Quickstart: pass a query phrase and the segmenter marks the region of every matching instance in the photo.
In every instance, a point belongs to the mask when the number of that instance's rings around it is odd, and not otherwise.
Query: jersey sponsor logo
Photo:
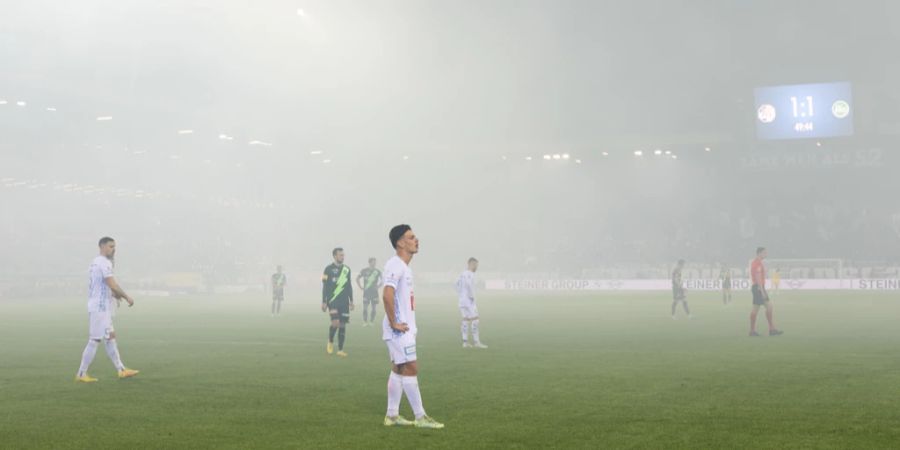
[[[416,345],[411,345],[409,346],[405,346],[403,350],[406,356],[415,355],[416,353]]]

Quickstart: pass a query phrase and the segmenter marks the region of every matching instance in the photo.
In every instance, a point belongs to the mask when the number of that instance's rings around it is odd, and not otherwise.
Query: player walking
[[[751,263],[751,273],[752,285],[751,289],[753,297],[753,308],[750,317],[750,336],[760,336],[756,331],[756,325],[757,317],[760,306],[764,306],[766,311],[765,313],[769,328],[769,336],[778,336],[784,333],[780,330],[775,327],[773,316],[774,310],[774,305],[771,301],[765,286],[766,276],[766,270],[763,261],[767,256],[767,250],[763,247],[759,247],[756,252],[757,256]]]
[[[103,237],[99,242],[100,254],[92,261],[89,271],[89,299],[88,303],[89,323],[89,340],[83,352],[81,364],[75,379],[76,382],[91,383],[98,380],[88,375],[88,370],[93,360],[101,340],[105,340],[105,346],[107,354],[118,372],[119,378],[126,378],[136,376],[139,371],[126,368],[121,360],[116,340],[116,336],[112,321],[117,304],[123,298],[131,308],[135,301],[121,289],[113,276],[113,264],[116,248],[116,242],[111,237]],[[111,302],[114,297],[116,302]]]

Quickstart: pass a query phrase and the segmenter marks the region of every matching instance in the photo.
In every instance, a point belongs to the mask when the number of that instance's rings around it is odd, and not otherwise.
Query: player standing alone
[[[462,317],[461,331],[462,335],[462,344],[463,348],[488,348],[480,341],[479,330],[479,316],[474,295],[475,273],[478,268],[478,260],[473,257],[468,259],[468,267],[459,277],[456,283],[456,289],[459,301],[459,306]],[[473,340],[471,345],[468,341],[468,336],[470,328]]]
[[[768,293],[765,286],[766,274],[766,270],[763,261],[767,256],[767,250],[763,247],[759,247],[756,252],[757,256],[751,263],[751,269],[753,304],[753,308],[750,317],[750,336],[760,336],[756,331],[756,322],[759,309],[760,306],[765,306],[766,312],[766,318],[768,323],[770,336],[777,336],[784,333],[775,327],[773,318],[774,306],[770,300]]]
[[[89,321],[89,341],[83,352],[81,364],[76,377],[77,382],[91,383],[98,381],[87,373],[95,355],[101,339],[106,340],[105,345],[108,356],[117,370],[119,378],[124,378],[136,376],[139,371],[126,368],[121,360],[117,345],[115,331],[113,327],[112,320],[116,306],[112,301],[113,297],[118,301],[123,298],[132,307],[135,301],[123,291],[116,281],[113,275],[113,262],[116,249],[115,241],[109,237],[104,237],[99,241],[100,255],[93,260],[89,270],[89,299],[88,303]]]
[[[721,269],[719,278],[720,278],[722,292],[723,298],[723,304],[726,305],[731,302],[732,298],[732,277],[731,270],[727,266],[723,265]]]
[[[688,318],[692,318],[686,298],[686,291],[683,285],[682,273],[685,262],[683,259],[678,261],[676,267],[673,271],[672,276],[672,281],[673,301],[671,308],[672,319],[676,321],[676,311],[678,303],[681,302],[684,310]]]
[[[275,274],[273,274],[271,280],[273,296],[272,313],[273,318],[276,314],[280,314],[281,303],[284,301],[284,287],[286,283],[286,277],[282,271],[282,266],[279,265]]]
[[[382,285],[382,272],[376,268],[376,258],[369,258],[368,262],[369,266],[361,271],[358,276],[356,281],[359,287],[363,292],[364,301],[363,320],[363,326],[373,325],[377,314],[376,308],[379,302],[378,297],[379,293],[378,290]],[[371,305],[371,315],[369,315],[369,309]]]
[[[418,252],[419,241],[408,225],[397,225],[389,232],[389,239],[397,254],[388,260],[383,271],[384,281],[383,299],[385,314],[383,321],[383,339],[387,346],[392,364],[392,368],[387,385],[387,410],[384,422],[385,426],[412,425],[421,428],[441,428],[445,426],[426,415],[418,385],[417,370],[416,339],[417,329],[416,324],[413,273],[409,265],[413,256]],[[400,403],[404,392],[415,415],[415,421],[411,422],[399,415]]]
[[[353,308],[353,295],[350,268],[344,265],[344,252],[342,248],[336,248],[332,251],[334,262],[325,268],[322,278],[323,283],[322,302],[321,308],[323,312],[328,311],[330,315],[329,339],[326,348],[327,354],[332,354],[334,350],[333,346],[334,336],[337,331],[339,339],[337,356],[346,357],[347,353],[343,351],[346,334],[346,325],[350,319],[350,312]]]

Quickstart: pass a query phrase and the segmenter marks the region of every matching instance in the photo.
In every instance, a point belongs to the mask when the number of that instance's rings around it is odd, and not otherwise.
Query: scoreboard
[[[852,93],[851,84],[846,81],[836,83],[825,83],[763,87],[755,89],[756,130],[758,139],[767,140],[817,138],[850,136],[854,134]]]

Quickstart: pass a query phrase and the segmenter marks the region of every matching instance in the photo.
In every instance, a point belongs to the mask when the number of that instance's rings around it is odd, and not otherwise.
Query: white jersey
[[[409,328],[408,334],[417,335],[417,330],[415,316],[415,307],[413,273],[410,267],[397,255],[387,261],[383,271],[383,280],[384,286],[390,286],[395,289],[394,298],[394,317],[395,323],[406,323]],[[390,340],[403,334],[392,329],[386,315],[383,320],[383,340]]]
[[[89,271],[89,278],[90,280],[89,289],[88,312],[112,312],[114,305],[112,301],[112,291],[106,283],[106,278],[113,277],[113,268],[112,261],[106,257],[101,255],[96,257],[92,262]]]
[[[456,291],[458,295],[459,302],[461,306],[471,304],[475,299],[474,291],[475,279],[475,273],[467,269],[466,271],[462,272],[456,283]]]

